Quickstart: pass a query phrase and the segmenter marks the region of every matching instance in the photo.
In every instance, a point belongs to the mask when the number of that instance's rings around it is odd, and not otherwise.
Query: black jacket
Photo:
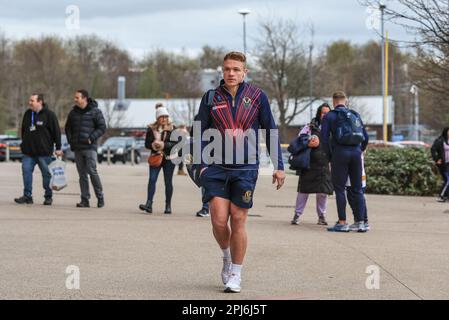
[[[312,135],[317,135],[320,139],[319,147],[311,149],[310,162],[310,170],[302,170],[296,173],[300,176],[298,183],[298,192],[312,194],[314,193],[333,194],[333,187],[329,167],[329,161],[325,152],[323,144],[321,142],[320,130],[319,125],[315,119],[313,119],[310,125]]]
[[[56,150],[61,150],[61,136],[60,127],[56,115],[48,109],[48,107],[45,103],[43,109],[37,113],[33,112],[29,109],[26,111],[23,117],[21,132],[22,139],[21,148],[22,153],[29,156],[50,156],[53,154],[56,144]],[[34,113],[34,126],[32,126],[32,121],[33,115]]]
[[[442,165],[444,165],[446,161],[445,157],[444,144],[445,140],[442,135],[441,137],[440,135],[434,142],[431,148],[431,154],[434,161],[442,160]]]
[[[65,127],[65,132],[72,151],[83,150],[97,150],[97,140],[105,133],[106,127],[104,117],[95,100],[89,99],[87,107],[84,109],[79,108],[78,106],[74,106],[70,113],[69,113]]]

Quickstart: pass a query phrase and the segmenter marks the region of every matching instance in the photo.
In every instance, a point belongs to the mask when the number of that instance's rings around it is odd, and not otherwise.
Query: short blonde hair
[[[242,62],[246,67],[246,58],[245,54],[236,51],[232,51],[232,52],[227,53],[224,58],[223,61],[229,60],[233,60]]]
[[[337,91],[333,93],[333,99],[336,100],[340,100],[347,99],[347,97],[345,93],[346,92],[341,91]]]

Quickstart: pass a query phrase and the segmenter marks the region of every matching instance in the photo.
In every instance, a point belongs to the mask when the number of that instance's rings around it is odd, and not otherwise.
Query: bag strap
[[[213,101],[215,94],[216,90],[214,89],[212,89],[207,92],[206,102],[207,106],[212,107],[213,105]]]

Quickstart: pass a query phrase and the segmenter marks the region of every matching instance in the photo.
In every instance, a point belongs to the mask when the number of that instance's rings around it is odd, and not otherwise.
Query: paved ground
[[[20,163],[0,163],[0,299],[449,299],[449,204],[437,204],[433,198],[378,196],[368,196],[369,215],[373,230],[366,234],[341,234],[329,233],[316,224],[313,198],[306,210],[302,225],[290,226],[296,189],[296,176],[289,176],[285,188],[276,193],[269,177],[260,176],[255,196],[255,205],[248,223],[249,246],[243,272],[243,291],[239,294],[223,294],[220,281],[221,253],[212,236],[209,218],[196,218],[193,214],[200,206],[200,193],[186,177],[175,176],[174,215],[163,215],[163,184],[158,185],[153,215],[141,215],[136,206],[144,201],[146,194],[147,166],[100,165],[99,170],[105,187],[106,208],[77,209],[73,206],[80,199],[76,173],[73,164],[68,165],[70,185],[55,196],[53,207],[43,207],[40,172],[35,173],[35,206],[20,206],[13,203],[13,198],[22,192]],[[67,290],[66,285],[66,267],[74,264],[80,268],[80,290]],[[380,273],[380,289],[366,289],[367,266],[378,266]],[[331,198],[328,212],[330,221],[336,221],[335,199]]]

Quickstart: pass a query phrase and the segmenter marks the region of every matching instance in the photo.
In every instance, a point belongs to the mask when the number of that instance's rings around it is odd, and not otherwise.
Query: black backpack
[[[337,123],[335,135],[335,139],[338,144],[345,145],[358,145],[364,141],[363,127],[361,119],[358,113],[354,111],[347,108],[338,108],[332,111],[337,113]]]
[[[200,174],[200,165],[198,164],[194,164],[193,153],[194,148],[193,146],[194,142],[193,135],[193,125],[190,134],[191,138],[189,142],[190,143],[189,148],[189,154],[185,156],[185,159],[183,159],[186,165],[186,169],[187,169],[189,176],[195,184],[199,187],[201,187]],[[213,106],[213,101],[215,94],[215,90],[208,90],[206,100],[208,108]],[[198,115],[197,114],[194,118],[194,122],[198,119]]]

